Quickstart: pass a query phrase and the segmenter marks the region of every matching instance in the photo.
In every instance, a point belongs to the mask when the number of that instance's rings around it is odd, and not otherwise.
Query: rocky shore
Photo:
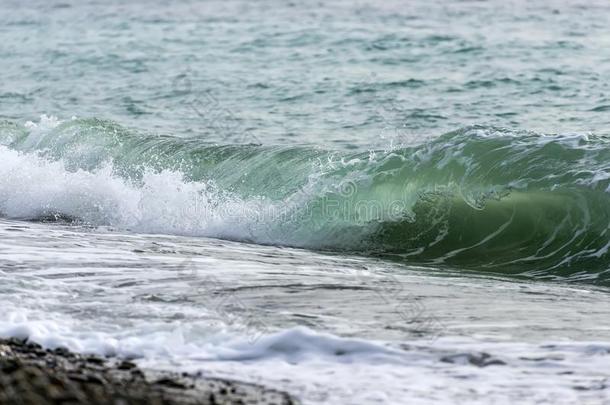
[[[136,404],[140,405],[227,404],[265,404],[288,405],[299,403],[285,393],[256,385],[227,380],[203,378],[194,375],[147,371],[139,369],[133,362],[74,354],[64,349],[46,350],[39,345],[15,339],[0,339],[0,405],[43,405],[52,404],[123,405]]]

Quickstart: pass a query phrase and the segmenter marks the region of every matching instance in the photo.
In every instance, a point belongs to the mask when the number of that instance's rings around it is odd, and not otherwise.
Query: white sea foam
[[[347,394],[366,403],[376,403],[380,399],[388,399],[386,383],[397,382],[395,377],[388,376],[387,381],[373,390],[370,380],[376,372],[399,371],[398,365],[407,365],[407,358],[398,350],[387,347],[381,343],[359,339],[338,337],[327,333],[320,333],[304,327],[297,327],[263,335],[254,342],[247,336],[209,327],[204,336],[194,333],[203,329],[180,323],[165,324],[151,320],[129,329],[109,331],[109,326],[93,322],[80,322],[65,316],[28,311],[21,309],[0,316],[0,337],[14,337],[35,342],[49,349],[64,347],[77,352],[107,356],[117,356],[132,359],[147,367],[205,373],[210,376],[237,378],[253,382],[265,382],[279,388],[286,388],[277,378],[284,375],[285,381],[292,380],[291,393],[310,403],[340,403]],[[337,392],[329,395],[328,379],[334,374]],[[349,394],[354,382],[351,378],[354,373],[362,387]],[[244,365],[242,372],[235,369],[238,364]]]
[[[22,152],[0,145],[0,215],[12,219],[71,218],[90,226],[107,226],[136,232],[211,237],[260,243],[298,246],[315,248],[329,243],[338,245],[355,246],[362,241],[362,236],[354,232],[336,234],[332,221],[313,222],[301,217],[312,213],[305,208],[314,194],[299,191],[286,200],[273,201],[263,196],[242,197],[218,187],[213,180],[189,181],[181,171],[164,170],[160,171],[146,170],[140,178],[133,180],[117,175],[111,161],[93,170],[74,169],[60,160],[52,160],[33,152]],[[29,124],[35,131],[41,131],[40,137],[29,137],[40,141],[48,131],[61,123],[57,119],[43,117],[40,124]],[[335,210],[331,214],[336,213],[336,205],[330,204],[323,209]],[[391,207],[397,211],[400,218],[401,207]],[[362,232],[368,232],[364,226]]]
[[[64,121],[55,116],[45,114],[41,114],[39,122],[28,121],[23,125],[31,131],[36,131],[45,132],[53,129],[60,125]]]
[[[268,228],[263,220],[273,220],[271,204],[261,199],[244,200],[216,188],[212,182],[187,182],[181,173],[172,171],[148,172],[136,184],[115,175],[110,164],[92,172],[80,170],[70,171],[59,161],[49,161],[35,155],[22,153],[0,146],[0,211],[6,218],[35,219],[59,214],[77,219],[93,226],[109,226],[141,232],[221,237],[236,239],[247,239],[253,237],[262,242],[269,242]]]
[[[386,347],[382,344],[358,339],[341,338],[331,334],[317,332],[305,327],[297,327],[273,333],[261,334],[260,338],[253,340],[251,336],[240,334],[221,328],[215,328],[210,324],[204,340],[198,334],[199,329],[178,322],[161,327],[146,327],[143,323],[132,330],[123,330],[118,333],[89,330],[87,326],[78,328],[79,322],[68,317],[51,315],[45,316],[34,311],[14,310],[0,317],[0,337],[13,337],[37,343],[49,348],[63,347],[74,351],[95,354],[102,356],[117,356],[135,358],[149,357],[154,358],[178,356],[200,361],[255,361],[273,359],[294,364],[315,359],[331,359],[335,361],[347,363],[362,361],[382,363],[393,363],[400,362],[400,351]]]
[[[372,259],[319,254],[300,250],[268,247],[206,239],[112,232],[94,232],[75,227],[52,226],[14,221],[0,221],[0,251],[4,263],[0,277],[0,336],[27,338],[49,347],[66,347],[74,351],[131,358],[146,368],[201,372],[207,376],[245,380],[283,389],[302,399],[305,404],[488,404],[537,403],[606,405],[608,390],[601,389],[610,360],[610,347],[607,342],[605,292],[548,284],[512,283],[495,280],[452,276],[436,277],[388,263],[383,264],[386,276],[356,277],[365,268],[372,271],[381,263]],[[406,320],[395,312],[399,300],[411,297],[410,291],[426,304],[417,308],[419,313],[439,317],[444,327],[436,340],[421,332],[425,324]],[[483,367],[471,363],[470,356],[480,356],[485,352],[496,364]],[[406,298],[386,285],[400,283]],[[598,305],[586,320],[581,315],[593,305]],[[215,275],[216,282],[209,285],[209,275]],[[477,308],[477,317],[471,317],[473,307]],[[310,327],[294,327],[305,322]]]
[[[256,214],[264,210],[267,205],[257,200],[246,201],[216,188],[212,182],[193,182],[185,181],[182,173],[168,170],[157,172],[147,171],[141,181],[133,182],[116,175],[110,162],[95,171],[69,170],[61,160],[56,161],[48,160],[34,153],[23,153],[0,145],[0,213],[9,218],[34,219],[58,214],[76,219],[91,225],[104,225],[141,232],[241,238],[252,233],[255,225],[259,220]],[[25,125],[29,132],[28,142],[39,143],[57,127],[64,122],[55,116],[41,115],[39,122],[28,121]],[[26,150],[37,150],[36,145],[27,145]]]
[[[22,311],[0,315],[0,336],[25,338],[49,348],[64,347],[80,352],[132,358],[145,367],[202,373],[209,376],[230,378],[265,384],[287,390],[307,404],[383,404],[459,404],[464,400],[476,404],[498,404],[551,402],[556,404],[583,403],[602,405],[610,398],[605,390],[596,390],[595,383],[603,384],[601,371],[608,367],[610,347],[605,342],[549,342],[545,345],[511,342],[483,342],[465,338],[444,338],[435,343],[412,341],[413,348],[406,351],[391,348],[379,342],[340,337],[299,327],[266,334],[254,343],[246,336],[224,330],[208,331],[205,337],[193,333],[195,329],[187,324],[144,323],[130,330],[102,331],[110,325],[88,325],[61,316]],[[484,352],[494,353],[493,359],[506,364],[479,367],[469,363],[469,356],[479,356]],[[574,390],[571,384],[591,385],[591,392]]]

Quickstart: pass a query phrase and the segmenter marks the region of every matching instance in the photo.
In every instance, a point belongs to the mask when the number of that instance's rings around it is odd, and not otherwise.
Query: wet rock
[[[93,356],[80,356],[62,348],[49,351],[42,350],[40,346],[17,339],[4,340],[0,339],[0,405],[39,405],[76,404],[99,405],[105,404],[126,405],[183,405],[238,404],[242,403],[287,405],[298,403],[287,394],[255,385],[217,379],[206,379],[187,374],[164,373],[140,370],[134,363],[128,361],[112,362]]]
[[[97,357],[91,356],[86,358],[87,362],[95,364],[103,365],[105,362],[105,360]]]
[[[6,359],[0,359],[0,372],[8,374],[12,373],[20,368],[20,364],[19,363],[16,359],[8,358]]]
[[[117,366],[118,369],[121,370],[130,370],[135,368],[136,366],[135,364],[129,361],[121,361]]]
[[[66,348],[60,347],[53,350],[53,353],[62,356],[68,356],[70,355],[69,351]]]
[[[161,385],[174,388],[179,388],[183,389],[186,388],[186,385],[180,382],[170,378],[163,378],[158,380],[154,383]]]
[[[461,353],[442,357],[441,360],[443,362],[455,364],[468,365],[466,364],[474,365],[478,367],[485,367],[495,365],[505,365],[506,363],[501,360],[493,358],[490,354],[484,352],[482,353]]]

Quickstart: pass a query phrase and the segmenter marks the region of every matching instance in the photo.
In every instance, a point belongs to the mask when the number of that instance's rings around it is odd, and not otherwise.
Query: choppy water
[[[608,160],[610,6],[605,2],[382,2],[177,2],[22,4],[3,1],[0,29],[0,214],[0,335],[29,337],[48,346],[135,358],[147,367],[186,370],[264,383],[290,392],[307,403],[359,404],[376,403],[609,403],[610,364],[609,285],[610,168]]]

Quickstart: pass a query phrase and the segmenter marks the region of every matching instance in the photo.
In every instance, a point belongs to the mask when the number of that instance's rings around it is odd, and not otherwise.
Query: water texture
[[[0,337],[26,338],[48,347],[134,359],[140,366],[250,381],[286,390],[305,404],[610,404],[610,252],[610,97],[610,4],[604,1],[302,1],[241,1],[26,2],[0,1]]]

